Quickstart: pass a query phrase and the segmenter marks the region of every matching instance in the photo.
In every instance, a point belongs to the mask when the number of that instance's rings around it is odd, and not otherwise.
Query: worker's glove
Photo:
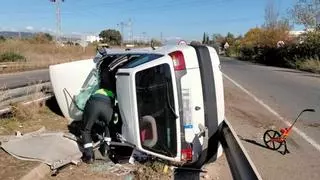
[[[92,146],[90,147],[85,147],[83,153],[83,158],[82,158],[84,162],[88,163],[92,163],[93,161],[94,155],[93,148]]]

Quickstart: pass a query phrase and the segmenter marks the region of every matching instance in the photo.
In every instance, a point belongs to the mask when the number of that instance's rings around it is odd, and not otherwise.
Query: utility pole
[[[142,36],[144,36],[142,38],[144,43],[146,43],[146,32],[142,32]]]
[[[129,43],[131,41],[132,44],[133,42],[133,32],[131,31],[133,31],[131,18],[130,18],[128,23],[128,27],[129,39]]]
[[[50,1],[55,3],[56,17],[56,42],[60,42],[61,38],[60,40],[61,36],[61,7],[60,9],[61,2],[63,2],[66,0],[50,0]]]
[[[129,43],[131,41],[132,44],[133,42],[133,36],[132,23],[131,18],[130,18],[128,23],[120,22],[121,23],[116,25],[119,26],[120,26],[121,36],[122,36],[121,47],[123,46],[124,32],[124,27],[128,27],[128,39]]]
[[[121,41],[121,47],[123,47],[124,33],[124,29],[125,23],[123,22],[119,22],[121,23],[116,25],[119,26],[120,24]]]

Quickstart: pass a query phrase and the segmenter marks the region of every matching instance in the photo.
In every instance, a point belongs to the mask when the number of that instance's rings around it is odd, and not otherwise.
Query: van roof
[[[168,54],[176,50],[181,50],[189,46],[187,45],[165,45],[167,46],[162,46],[154,50],[150,47],[144,48],[134,48],[127,51],[123,48],[117,48],[107,49],[107,53],[110,54],[123,54],[140,53],[148,53],[163,54]]]

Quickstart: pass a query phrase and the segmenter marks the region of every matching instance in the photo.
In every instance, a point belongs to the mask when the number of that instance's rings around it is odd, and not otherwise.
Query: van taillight
[[[174,69],[176,71],[185,70],[186,68],[185,64],[185,60],[182,52],[180,51],[175,51],[168,54],[171,56],[171,57],[173,61]]]
[[[181,152],[181,160],[184,161],[191,161],[192,159],[192,148],[190,147],[191,148],[182,149]]]

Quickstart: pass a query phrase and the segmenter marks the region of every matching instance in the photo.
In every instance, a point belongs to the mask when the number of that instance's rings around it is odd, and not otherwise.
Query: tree
[[[292,7],[294,8],[289,9],[289,14],[292,19],[294,22],[294,23],[302,25],[307,29],[316,27],[316,16],[319,12],[320,14],[320,0],[300,0]]]
[[[204,33],[203,36],[202,44],[208,45],[212,42],[210,42],[210,38],[207,33]]]
[[[203,35],[202,45],[203,44],[207,43],[206,42],[206,36],[207,36],[205,32]]]
[[[274,0],[268,0],[268,2],[265,8],[265,20],[264,27],[267,28],[272,28],[270,29],[276,28],[278,24],[279,14],[274,4]]]
[[[46,33],[45,33],[39,32],[41,33],[36,33],[33,38],[33,42],[34,41],[37,43],[47,43],[53,40],[53,38],[50,34]]]
[[[212,36],[212,42],[213,46],[221,47],[222,43],[226,40],[224,40],[225,38],[220,34],[214,33]]]
[[[226,37],[225,38],[225,42],[229,42],[228,43],[231,47],[234,43],[235,39],[235,37],[232,33],[228,32]]]
[[[120,32],[117,30],[111,29],[108,29],[101,31],[99,35],[99,36],[101,39],[101,41],[99,42],[105,43],[109,43],[111,45],[120,45],[122,41],[122,37]]]
[[[206,36],[206,40],[205,44],[208,45],[210,44],[210,39],[208,35]]]
[[[243,39],[241,40],[241,44],[244,46],[250,47],[259,46],[261,42],[260,39],[262,35],[263,31],[261,28],[255,28],[251,29],[245,34]]]
[[[221,34],[214,33],[212,36],[212,40],[215,42],[220,44],[222,42],[224,38]]]
[[[52,35],[51,35],[48,33],[44,33],[45,38],[50,41],[54,40],[53,39]]]

